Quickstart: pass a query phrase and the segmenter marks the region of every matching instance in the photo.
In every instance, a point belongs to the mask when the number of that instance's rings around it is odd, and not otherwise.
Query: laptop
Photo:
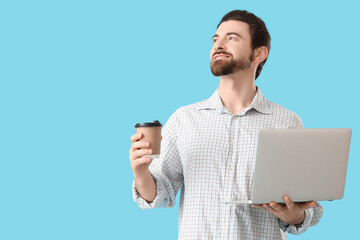
[[[343,198],[344,191],[351,136],[351,129],[347,128],[335,128],[331,129],[262,129],[259,134],[255,167],[252,190],[251,199],[245,200],[234,200],[225,202],[231,204],[259,204],[268,203],[272,201],[279,203],[284,203],[283,195],[288,195],[294,202],[335,200]]]

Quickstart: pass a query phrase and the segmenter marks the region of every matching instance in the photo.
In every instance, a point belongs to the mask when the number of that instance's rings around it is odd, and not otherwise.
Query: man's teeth
[[[216,56],[215,59],[218,59],[229,58],[229,56],[223,55],[219,56]]]

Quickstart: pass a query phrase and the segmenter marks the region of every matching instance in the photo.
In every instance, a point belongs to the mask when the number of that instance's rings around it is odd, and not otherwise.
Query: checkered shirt
[[[156,183],[157,189],[157,196],[152,203],[146,202],[138,193],[133,182],[133,197],[142,209],[161,207],[174,207],[177,191],[181,189],[178,221],[179,239],[189,240],[194,239],[252,239],[256,240],[265,239],[287,239],[287,233],[300,234],[319,222],[323,212],[322,206],[317,202],[315,206],[305,211],[305,220],[300,226],[289,225],[267,211],[246,205],[227,204],[223,201],[232,200],[251,200],[251,194],[257,147],[257,140],[260,129],[277,128],[304,128],[303,123],[297,114],[277,104],[268,101],[257,86],[257,93],[249,106],[236,114],[232,114],[222,103],[218,90],[207,100],[179,108],[169,119],[162,130],[161,152],[160,157],[152,162],[149,169]]]

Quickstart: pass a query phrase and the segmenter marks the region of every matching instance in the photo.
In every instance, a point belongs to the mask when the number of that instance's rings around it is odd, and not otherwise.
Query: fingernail
[[[149,142],[147,142],[146,141],[145,146],[149,146]]]
[[[146,152],[151,153],[153,151],[150,149]]]

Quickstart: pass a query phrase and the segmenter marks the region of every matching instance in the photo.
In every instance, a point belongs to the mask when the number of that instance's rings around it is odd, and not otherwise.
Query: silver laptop
[[[258,204],[273,202],[284,203],[282,196],[286,194],[295,202],[311,201],[334,200],[343,198],[351,135],[351,129],[347,128],[339,128],[335,129],[262,129],[259,134],[256,160],[251,199],[245,200],[234,200],[226,203],[233,204]]]

